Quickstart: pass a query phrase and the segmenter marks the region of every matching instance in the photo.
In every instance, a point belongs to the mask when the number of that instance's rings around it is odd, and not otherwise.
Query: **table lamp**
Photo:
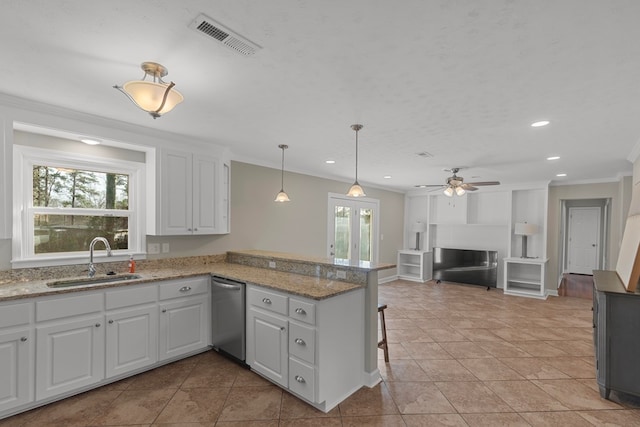
[[[522,235],[522,254],[521,258],[529,258],[527,255],[527,237],[537,234],[537,226],[534,224],[530,224],[525,222],[523,223],[516,223],[515,228],[514,235]]]
[[[416,243],[415,250],[420,250],[420,233],[426,231],[426,224],[422,223],[418,221],[418,222],[414,223],[411,229],[411,231],[416,233]]]

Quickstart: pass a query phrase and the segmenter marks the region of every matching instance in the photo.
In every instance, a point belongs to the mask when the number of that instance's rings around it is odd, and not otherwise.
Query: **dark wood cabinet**
[[[612,390],[640,396],[640,293],[628,293],[615,271],[595,270],[594,275],[593,312],[594,342],[596,361],[596,375],[601,397],[608,398]]]

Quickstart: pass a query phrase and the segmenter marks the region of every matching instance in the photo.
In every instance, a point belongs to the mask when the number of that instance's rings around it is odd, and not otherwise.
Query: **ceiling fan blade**
[[[446,185],[440,184],[435,184],[431,185],[415,185],[414,187],[420,188],[437,187],[442,187],[442,188],[446,187]]]
[[[469,184],[470,183],[466,183],[459,186],[461,187],[466,191],[476,191],[479,189],[475,187]]]
[[[500,182],[498,181],[488,181],[484,182],[469,182],[465,184],[477,186],[496,185],[500,185]]]

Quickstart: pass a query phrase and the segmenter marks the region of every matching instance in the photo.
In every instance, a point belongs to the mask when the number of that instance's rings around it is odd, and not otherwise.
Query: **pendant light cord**
[[[284,146],[281,146],[282,152],[282,160],[281,177],[281,191],[284,191],[283,187],[284,167],[284,150],[285,150]]]

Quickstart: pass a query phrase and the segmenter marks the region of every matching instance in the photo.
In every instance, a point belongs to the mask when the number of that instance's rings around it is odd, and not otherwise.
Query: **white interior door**
[[[379,209],[379,200],[355,200],[344,196],[330,195],[328,206],[328,241],[327,256],[345,264],[357,264],[361,262],[377,262],[378,258],[377,240],[379,223],[378,215]]]
[[[598,258],[600,243],[600,227],[601,219],[600,217],[601,207],[571,207],[569,210],[568,233],[568,262],[567,269],[569,273],[586,274],[592,274],[592,271],[599,268],[598,262]]]

